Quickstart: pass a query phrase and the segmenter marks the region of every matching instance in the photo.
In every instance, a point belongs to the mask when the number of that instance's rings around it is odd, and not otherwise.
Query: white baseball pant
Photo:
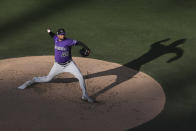
[[[79,81],[81,90],[82,90],[82,96],[84,97],[88,97],[88,95],[86,89],[86,85],[82,75],[79,69],[75,63],[76,62],[72,61],[71,62],[65,65],[61,65],[55,62],[52,68],[47,76],[39,77],[34,77],[33,79],[26,82],[22,85],[17,88],[21,89],[25,89],[28,86],[32,85],[34,83],[48,82],[52,80],[55,76],[61,73],[68,72],[74,75]]]

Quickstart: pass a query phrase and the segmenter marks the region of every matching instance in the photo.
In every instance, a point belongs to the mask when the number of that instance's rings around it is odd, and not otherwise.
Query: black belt
[[[73,60],[70,60],[64,63],[60,63],[56,62],[60,65],[66,65],[72,61]]]

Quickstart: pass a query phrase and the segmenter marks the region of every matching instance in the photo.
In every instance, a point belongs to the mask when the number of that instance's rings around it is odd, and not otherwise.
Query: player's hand
[[[51,31],[50,27],[49,29],[48,27],[47,32],[50,33]]]
[[[80,52],[81,56],[85,57],[89,56],[90,52],[90,49],[88,48],[84,48],[84,46],[81,50],[80,48]]]

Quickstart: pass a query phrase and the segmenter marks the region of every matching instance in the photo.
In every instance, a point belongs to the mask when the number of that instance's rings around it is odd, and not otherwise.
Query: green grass
[[[67,31],[69,37],[83,41],[90,47],[93,53],[90,57],[113,62],[124,64],[136,59],[146,53],[150,48],[153,43],[167,38],[171,38],[171,40],[163,44],[168,45],[175,41],[184,38],[188,40],[180,46],[184,51],[184,55],[179,59],[171,63],[165,62],[176,54],[166,54],[149,62],[142,66],[141,71],[150,75],[160,82],[166,94],[167,102],[164,111],[157,117],[151,121],[132,130],[140,131],[147,130],[167,130],[172,129],[177,130],[193,130],[196,116],[195,115],[196,103],[195,99],[196,87],[195,77],[196,63],[196,55],[195,51],[196,47],[195,28],[196,19],[195,14],[196,10],[195,6],[196,2],[193,0],[109,0],[106,1],[102,0],[45,0],[41,1],[35,0],[20,0],[16,1],[12,0],[0,1],[0,41],[0,58],[18,57],[36,55],[53,55],[53,43],[46,32],[46,28],[51,27],[55,32],[58,27],[64,27]],[[79,56],[78,52],[78,48],[73,48],[73,56]]]

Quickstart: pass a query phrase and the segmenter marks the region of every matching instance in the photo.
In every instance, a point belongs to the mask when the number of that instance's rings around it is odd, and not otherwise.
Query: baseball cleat
[[[24,89],[28,86],[32,84],[33,82],[34,81],[31,80],[27,81],[22,85],[17,88],[19,89]]]
[[[88,96],[82,96],[82,100],[87,101],[90,103],[94,103],[94,100],[92,99]]]
[[[18,87],[16,88],[23,90],[21,89],[25,89],[26,88],[24,84]]]

